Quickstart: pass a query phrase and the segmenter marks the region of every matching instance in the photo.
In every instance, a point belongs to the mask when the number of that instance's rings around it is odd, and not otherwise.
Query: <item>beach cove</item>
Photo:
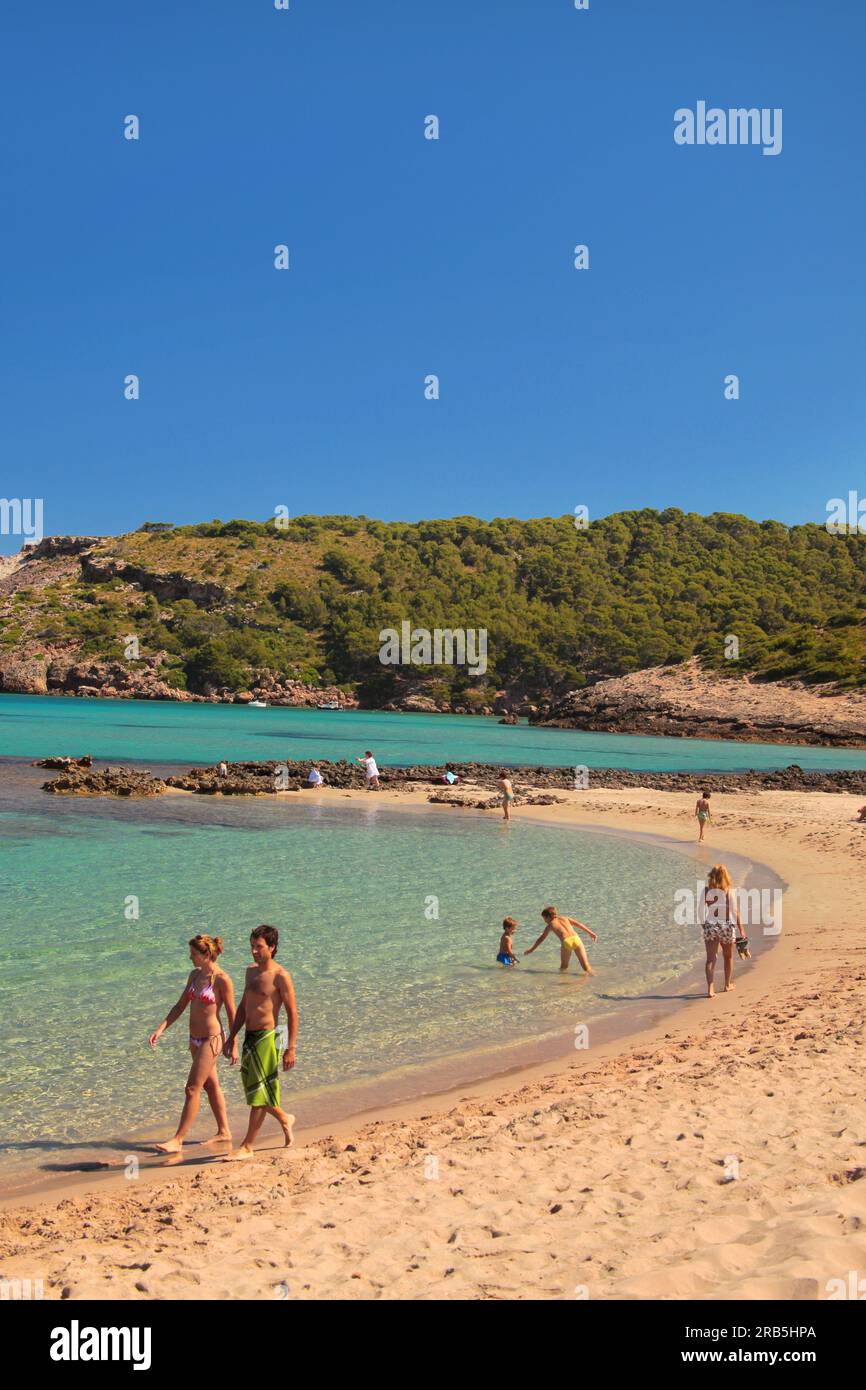
[[[30,1210],[6,1208],[0,1276],[24,1277],[36,1267],[47,1271],[46,1296],[90,1297],[513,1298],[556,1297],[826,1297],[825,1283],[863,1265],[864,1194],[859,1179],[866,1135],[859,1062],[866,983],[861,927],[864,908],[862,827],[853,824],[855,798],[846,795],[756,792],[725,797],[700,865],[727,853],[770,865],[786,883],[784,931],[764,958],[735,973],[737,991],[706,1002],[694,988],[677,1009],[639,1032],[447,1093],[309,1132],[299,1116],[299,1148],[265,1151],[241,1172],[196,1156],[166,1173],[143,1170],[135,1183],[117,1174],[94,1175]],[[574,794],[564,806],[525,809],[522,819],[569,828],[598,826],[679,840],[695,866],[690,798],[642,790]],[[378,804],[398,813],[425,793],[382,793]],[[325,791],[308,795],[363,807],[373,794]],[[251,1262],[249,1239],[262,1231],[262,1249]],[[827,891],[844,880],[847,891],[837,902]]]
[[[0,968],[9,991],[6,1080],[0,1083],[0,1174],[8,1191],[57,1186],[67,1174],[116,1167],[134,1150],[145,1168],[154,1160],[146,1144],[166,1137],[167,1109],[184,1074],[185,1019],[152,1054],[142,1042],[176,998],[189,970],[185,943],[199,930],[224,938],[222,963],[240,992],[249,958],[248,932],[262,920],[278,924],[282,937],[281,959],[293,974],[303,1013],[303,1062],[291,1079],[294,1101],[308,1127],[573,1051],[576,1027],[591,1026],[593,1037],[639,1027],[648,1009],[664,1010],[669,982],[684,979],[694,965],[695,929],[678,921],[677,901],[696,883],[692,859],[675,840],[522,819],[504,826],[499,815],[429,805],[424,790],[347,796],[335,789],[262,797],[203,797],[177,791],[163,798],[47,797],[41,769],[6,763],[0,794],[3,901],[17,932],[0,940]],[[519,918],[518,949],[523,952],[541,931],[540,908],[550,900],[571,904],[600,934],[593,955],[599,979],[560,978],[555,947],[526,960],[513,977],[493,960],[504,914]],[[768,870],[737,860],[738,881],[770,886]],[[231,1114],[238,1121],[242,1105],[236,1076],[221,1068]],[[41,971],[19,942],[32,934],[53,966]],[[27,1045],[34,1011],[44,1023],[39,1052]],[[756,955],[774,943],[758,937]]]

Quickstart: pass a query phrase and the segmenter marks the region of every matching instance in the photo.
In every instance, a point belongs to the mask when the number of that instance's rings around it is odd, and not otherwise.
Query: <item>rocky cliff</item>
[[[749,742],[818,744],[828,746],[861,746],[866,744],[866,694],[860,692],[840,693],[829,687],[806,687],[799,683],[756,682],[748,677],[724,677],[705,671],[695,659],[677,666],[656,667],[609,680],[570,693],[538,710],[533,722],[549,727],[574,728],[600,732],[651,734],[679,737],[734,739]]]

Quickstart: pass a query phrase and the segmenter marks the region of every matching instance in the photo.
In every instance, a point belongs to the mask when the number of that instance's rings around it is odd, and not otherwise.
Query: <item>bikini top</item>
[[[200,1003],[209,1004],[216,1004],[216,998],[214,988],[213,979],[209,980],[197,993],[195,983],[191,981],[187,990],[187,995],[188,999],[193,1000],[198,999]]]

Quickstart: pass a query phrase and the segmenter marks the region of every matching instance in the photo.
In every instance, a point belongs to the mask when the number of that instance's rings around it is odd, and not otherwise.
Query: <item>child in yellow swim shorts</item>
[[[561,946],[561,960],[560,971],[568,971],[572,953],[576,956],[586,974],[593,974],[585,948],[574,928],[587,934],[592,941],[597,941],[597,934],[577,919],[559,915],[556,906],[549,906],[542,910],[542,917],[546,924],[543,933],[527,951],[526,955],[532,953],[545,939],[552,932],[559,938]]]

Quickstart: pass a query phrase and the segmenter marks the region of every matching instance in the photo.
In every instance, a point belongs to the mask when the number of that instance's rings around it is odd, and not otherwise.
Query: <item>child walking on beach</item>
[[[698,843],[703,843],[704,839],[706,826],[711,821],[710,792],[704,789],[696,803],[694,814],[698,821],[699,827],[699,838]]]
[[[593,974],[584,945],[573,928],[586,933],[593,942],[598,940],[597,934],[578,920],[565,916],[559,916],[556,906],[549,906],[542,910],[542,917],[546,924],[544,931],[532,946],[524,954],[531,954],[547,937],[552,932],[559,938],[561,946],[561,961],[560,970],[564,972],[568,970],[572,953],[576,956],[586,974]]]
[[[513,934],[517,927],[517,923],[512,917],[506,917],[502,922],[503,930],[499,947],[499,952],[496,958],[497,962],[506,967],[512,966],[519,963],[518,959],[513,950]]]

